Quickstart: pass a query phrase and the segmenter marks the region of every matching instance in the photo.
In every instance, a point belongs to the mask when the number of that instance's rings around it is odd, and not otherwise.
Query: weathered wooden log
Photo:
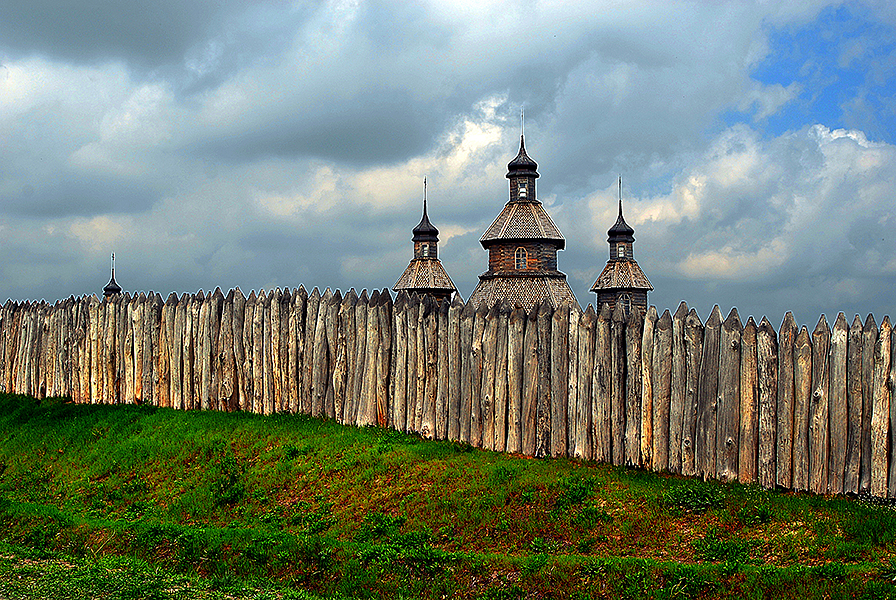
[[[626,434],[630,426],[627,422],[626,401],[626,344],[625,316],[621,304],[617,304],[610,322],[610,408],[611,418],[610,429],[612,437],[611,444],[612,464],[621,466],[626,460]]]
[[[245,332],[246,323],[245,323],[247,299],[238,286],[234,291],[233,318],[235,389],[237,406],[240,411],[246,411],[248,406],[249,392],[247,382],[246,359],[247,350],[245,344],[246,337]]]
[[[793,441],[793,488],[801,491],[809,489],[809,430],[811,389],[812,383],[812,353],[810,335],[804,325],[797,336],[794,347],[794,418]]]
[[[197,324],[196,349],[196,368],[198,385],[197,394],[199,401],[199,409],[208,411],[211,407],[211,400],[209,393],[211,387],[212,371],[212,351],[211,312],[212,294],[210,293],[202,299],[199,305],[199,315]]]
[[[377,360],[378,377],[376,383],[376,414],[377,424],[382,427],[387,426],[392,349],[393,340],[391,331],[392,299],[388,289],[384,288],[381,292],[378,307],[379,328],[380,332]]]
[[[740,421],[738,465],[738,480],[742,483],[752,483],[758,480],[758,448],[759,426],[759,412],[757,328],[752,315],[744,327],[742,337],[740,375]]]
[[[494,304],[487,313],[484,328],[482,346],[482,379],[480,393],[480,405],[482,425],[482,443],[481,447],[485,449],[494,450],[495,434],[495,422],[494,403],[497,336],[499,312],[499,304]]]
[[[592,437],[594,430],[592,419],[593,413],[592,393],[594,388],[595,368],[595,327],[597,319],[593,305],[589,304],[588,309],[578,317],[577,334],[577,349],[576,404],[575,422],[577,424],[573,455],[584,460],[592,460],[594,456],[594,443]]]
[[[472,351],[475,315],[476,309],[472,302],[467,302],[461,311],[460,332],[461,341],[460,370],[460,383],[461,389],[460,394],[459,427],[459,437],[461,442],[471,443],[472,397],[473,393],[472,376]]]
[[[365,348],[365,367],[359,407],[357,425],[363,426],[377,425],[377,381],[378,373],[377,358],[380,348],[380,322],[377,307],[380,301],[380,290],[374,290],[371,294],[367,308],[367,325],[366,330],[367,338]]]
[[[159,399],[159,405],[166,408],[174,407],[173,389],[171,380],[174,357],[173,341],[174,337],[174,327],[177,295],[171,292],[166,300],[161,309],[159,343],[157,368],[159,373],[158,385]]]
[[[426,333],[428,316],[431,311],[431,297],[421,296],[417,308],[416,347],[417,356],[416,361],[416,372],[414,381],[416,401],[414,419],[414,432],[421,433],[423,428],[424,414],[426,408],[426,381],[427,359]]]
[[[569,308],[565,305],[556,308],[553,312],[551,326],[551,406],[550,410],[551,421],[550,456],[567,456],[568,434],[567,426],[568,404],[568,367],[569,345]]]
[[[673,361],[673,318],[667,309],[656,323],[654,331],[652,357],[652,403],[653,407],[652,422],[653,444],[651,450],[653,471],[665,471],[670,469],[670,440],[672,379]]]
[[[521,453],[530,456],[534,456],[536,451],[536,437],[538,390],[538,315],[540,306],[536,305],[528,312],[524,333],[521,423]]]
[[[848,422],[849,418],[847,396],[847,361],[849,328],[844,314],[840,312],[836,320],[831,334],[829,396],[828,404],[829,416],[829,432],[830,450],[828,472],[828,493],[843,494],[843,489],[847,452]]]
[[[791,488],[793,481],[794,408],[795,385],[794,376],[794,346],[797,333],[797,328],[792,313],[788,311],[779,329],[777,431],[776,457],[777,469],[777,485],[784,488]]]
[[[872,470],[872,421],[874,408],[873,404],[874,388],[873,384],[874,372],[874,356],[879,332],[873,315],[869,314],[863,326],[862,375],[862,393],[864,400],[864,409],[862,421],[862,442],[860,488],[860,492],[867,492],[871,490]]]
[[[553,311],[552,307],[546,302],[541,305],[538,315],[538,394],[536,412],[536,442],[535,457],[545,457],[550,455],[551,447],[551,419],[552,397],[551,374],[551,331]]]
[[[481,398],[484,365],[483,352],[483,338],[486,328],[488,309],[484,304],[480,304],[477,308],[474,316],[473,333],[471,348],[471,395],[470,444],[475,447],[482,447],[483,428]]]
[[[569,302],[568,306],[568,329],[567,384],[566,402],[567,410],[566,416],[567,430],[567,445],[566,452],[568,456],[575,456],[575,448],[579,425],[577,420],[578,408],[578,378],[579,372],[578,361],[579,357],[578,338],[578,329],[582,312],[577,302]]]
[[[327,323],[329,316],[330,303],[333,297],[332,291],[328,287],[321,297],[318,308],[317,317],[314,324],[314,330],[313,361],[311,373],[311,415],[317,417],[323,416],[325,399],[328,385],[327,378],[329,370],[329,345],[327,337]]]
[[[219,349],[221,378],[220,383],[220,395],[219,404],[222,410],[232,411],[238,408],[238,395],[235,384],[236,372],[234,346],[234,333],[233,320],[235,291],[231,288],[222,306],[222,312]]]
[[[810,400],[808,432],[809,446],[809,488],[812,492],[822,494],[828,492],[829,466],[829,430],[829,403],[831,331],[823,314],[812,334],[812,390]]]
[[[346,402],[346,392],[349,364],[349,331],[354,325],[354,316],[357,297],[350,292],[345,295],[339,306],[336,327],[336,343],[335,362],[333,372],[334,404],[333,408],[335,420],[340,423],[344,423]]]
[[[409,296],[406,290],[401,290],[398,294],[393,309],[393,324],[395,339],[395,365],[392,383],[394,389],[392,404],[392,419],[391,426],[398,431],[407,431],[407,379],[408,355],[407,305],[409,301]]]
[[[622,408],[621,395],[615,396],[613,390],[613,368],[616,359],[614,347],[616,330],[612,326],[612,318],[608,305],[604,303],[596,320],[595,331],[595,345],[593,355],[594,367],[592,377],[592,435],[593,459],[600,462],[615,462],[613,457],[617,455],[613,450],[617,442],[617,437],[614,432],[624,427],[624,409],[615,410],[617,404]],[[618,457],[623,454],[617,450]],[[619,441],[621,449],[621,435]]]
[[[697,473],[705,479],[716,475],[715,463],[716,459],[718,407],[719,395],[721,316],[719,306],[715,305],[705,325],[704,332],[700,373],[698,384],[696,437],[696,451]]]
[[[654,419],[653,361],[654,345],[654,333],[658,316],[655,306],[650,306],[645,315],[641,326],[640,363],[637,367],[640,372],[641,381],[640,404],[640,463],[649,469],[653,469]]]
[[[519,453],[522,449],[522,412],[524,357],[524,337],[526,318],[525,312],[518,306],[510,314],[508,326],[508,362],[507,366],[508,388],[508,406],[506,451],[512,453]]]
[[[641,367],[641,344],[643,324],[643,319],[639,311],[633,309],[628,317],[625,328],[625,352],[626,356],[625,377],[626,412],[625,443],[626,456],[625,460],[627,465],[636,466],[643,466],[643,461],[641,455],[642,420],[641,401],[642,394]]]
[[[119,380],[117,366],[117,360],[119,356],[120,346],[117,339],[119,310],[122,299],[120,298],[107,303],[104,339],[104,363],[103,367],[104,389],[104,404],[117,404],[119,396]]]
[[[508,333],[511,308],[507,301],[500,303],[497,326],[496,354],[495,363],[494,400],[493,408],[495,417],[494,436],[494,449],[499,452],[505,452],[507,444],[508,398]]]
[[[281,345],[281,310],[283,291],[278,287],[273,289],[269,297],[269,304],[265,312],[265,329],[267,334],[266,355],[266,369],[268,382],[266,390],[271,392],[271,397],[265,397],[266,414],[271,414],[280,410],[283,396],[282,379],[282,369],[280,349]]]
[[[435,403],[435,428],[434,435],[435,439],[442,440],[447,438],[448,430],[448,387],[450,366],[449,361],[449,304],[446,300],[438,303],[438,330],[437,334],[438,354],[437,387]]]
[[[732,309],[721,328],[719,348],[719,376],[717,432],[716,476],[723,481],[735,481],[738,476],[738,455],[740,428],[740,376],[743,327],[736,308]]]
[[[461,382],[462,365],[461,348],[461,316],[465,306],[460,299],[459,294],[455,294],[450,305],[448,317],[448,407],[447,436],[449,440],[456,441],[460,440],[460,416],[462,387]]]
[[[423,320],[423,345],[425,349],[423,356],[424,367],[423,374],[423,404],[420,433],[425,439],[433,439],[435,435],[435,408],[438,378],[439,359],[438,346],[438,305],[432,297],[428,295],[423,298],[425,309]]]
[[[773,488],[776,483],[777,472],[776,465],[777,417],[778,359],[777,336],[769,320],[763,317],[757,332],[758,408],[759,412],[757,466],[759,484],[766,488]]]
[[[252,330],[252,383],[253,387],[252,406],[252,411],[258,414],[264,414],[265,385],[266,381],[264,377],[266,356],[265,351],[266,342],[264,334],[265,308],[268,303],[266,290],[260,290],[255,299],[253,307]]]
[[[367,313],[366,306],[369,300],[365,289],[355,302],[354,325],[347,338],[347,345],[351,350],[347,369],[346,392],[346,405],[344,411],[344,424],[354,424],[357,419],[360,393],[363,386],[364,354],[366,350],[366,333]],[[350,293],[354,294],[354,288]]]
[[[862,361],[863,353],[863,326],[859,315],[855,315],[853,323],[848,332],[847,347],[846,385],[848,418],[847,419],[847,437],[843,492],[857,494],[859,489],[862,459],[862,436],[865,408],[862,377],[863,365]]]
[[[888,496],[890,499],[896,497],[896,449],[896,407],[896,403],[893,399],[893,394],[896,389],[896,331],[891,326],[889,345],[890,350],[889,363],[889,374],[882,374],[885,378],[884,386],[887,394],[889,395],[890,411],[890,418],[889,422],[890,434],[890,444]]]
[[[871,461],[871,493],[876,496],[883,497],[887,496],[888,490],[889,463],[888,458],[888,442],[892,442],[890,435],[890,423],[894,416],[891,412],[889,383],[891,334],[892,330],[889,319],[886,315],[881,324],[877,341],[874,347],[874,360],[872,388],[872,438]]]
[[[323,399],[323,414],[327,417],[332,419],[336,417],[336,381],[335,374],[339,352],[338,345],[338,331],[339,313],[343,299],[340,290],[335,291],[327,304],[326,323],[325,323],[327,343],[327,370],[325,378],[325,391]]]
[[[158,341],[161,331],[161,310],[163,302],[159,294],[151,292],[147,297],[144,313],[144,319],[143,392],[146,404],[159,406],[160,402],[159,396],[160,388],[159,358],[158,353],[159,348]]]
[[[299,399],[300,413],[312,415],[313,409],[313,379],[315,360],[314,354],[316,349],[315,338],[321,302],[321,296],[319,288],[315,287],[307,298],[304,335],[304,351],[302,365],[302,392]],[[365,319],[363,324],[359,325],[359,333],[366,325],[366,301],[364,311]],[[359,388],[355,390],[356,398],[360,390],[360,382],[356,382]],[[359,302],[359,311],[361,303]]]
[[[406,395],[407,399],[406,432],[417,432],[416,420],[418,399],[417,394],[417,336],[419,324],[420,297],[414,294],[409,297],[407,308],[407,333],[408,343],[407,390]]]
[[[299,351],[300,346],[299,340],[304,338],[304,333],[302,325],[305,298],[299,298],[299,289],[293,289],[288,307],[286,331],[286,349],[287,363],[286,367],[287,387],[287,410],[292,413],[298,412],[299,396],[301,385],[301,361]]]

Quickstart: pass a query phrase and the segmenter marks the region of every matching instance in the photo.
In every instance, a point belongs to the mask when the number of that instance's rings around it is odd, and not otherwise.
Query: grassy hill
[[[178,411],[136,406],[89,406],[0,394],[0,597],[210,598],[896,598],[896,513],[888,506],[858,499],[830,498],[762,490],[559,459],[540,460],[476,450],[458,443],[425,441],[388,430],[351,428],[304,416]]]

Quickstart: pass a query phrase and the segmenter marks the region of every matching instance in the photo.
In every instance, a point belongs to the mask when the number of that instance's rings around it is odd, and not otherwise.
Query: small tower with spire
[[[471,294],[470,302],[490,306],[502,301],[529,310],[537,304],[547,303],[556,308],[567,302],[575,303],[576,299],[566,280],[566,275],[557,269],[557,251],[565,248],[565,239],[536,196],[537,163],[527,155],[522,133],[518,155],[508,164],[508,173],[510,198],[501,212],[480,239],[481,246],[489,252],[489,270],[479,276],[480,282]]]
[[[424,178],[424,190],[423,213],[420,223],[413,229],[414,255],[408,266],[395,284],[393,290],[397,292],[404,290],[410,293],[425,294],[431,295],[439,301],[445,300],[450,301],[456,288],[438,258],[438,229],[429,221],[427,213],[426,180]]]
[[[111,261],[111,277],[110,281],[103,289],[103,294],[104,298],[108,298],[112,296],[121,294],[122,289],[115,280],[115,256],[113,251]]]
[[[608,238],[610,257],[604,269],[591,289],[597,296],[598,305],[607,304],[612,312],[618,303],[622,304],[626,317],[634,307],[643,315],[647,309],[647,294],[654,289],[633,256],[634,230],[625,221],[623,215],[621,187],[621,176],[619,182],[619,210],[616,222],[608,231]]]

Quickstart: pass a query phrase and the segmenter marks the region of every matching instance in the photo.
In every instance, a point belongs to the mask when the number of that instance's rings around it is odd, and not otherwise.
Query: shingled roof
[[[412,290],[435,290],[456,291],[456,288],[439,260],[432,258],[413,258],[392,289],[398,291],[403,289]]]
[[[619,288],[642,289],[650,291],[654,289],[636,261],[632,260],[611,260],[607,264],[593,286],[590,291],[595,292],[604,289],[614,289]]]
[[[490,243],[501,240],[523,240],[532,239],[557,241],[559,249],[563,249],[565,245],[565,239],[539,201],[509,201],[502,211],[480,239],[480,243],[487,247]]]

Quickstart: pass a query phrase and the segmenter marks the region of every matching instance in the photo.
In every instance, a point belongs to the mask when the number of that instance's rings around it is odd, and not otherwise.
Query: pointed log
[[[579,356],[578,340],[579,336],[578,331],[581,317],[583,313],[577,303],[568,303],[568,320],[569,328],[568,337],[567,374],[567,396],[566,400],[567,410],[566,418],[567,426],[567,446],[566,451],[568,456],[576,456],[576,442],[581,424],[578,420]]]
[[[718,305],[715,305],[705,325],[704,332],[697,401],[696,450],[697,473],[705,479],[716,475],[715,462],[716,457],[720,362],[721,314]]]
[[[872,388],[871,459],[871,492],[873,496],[884,497],[888,495],[888,442],[892,443],[890,432],[890,422],[896,415],[891,413],[889,383],[891,334],[892,330],[888,317],[885,316],[881,324],[877,341],[874,346],[874,359]]]
[[[299,399],[300,412],[309,415],[313,413],[313,384],[315,361],[314,353],[316,349],[315,336],[318,330],[317,326],[321,303],[321,296],[319,288],[315,287],[309,296],[306,305],[304,340],[304,351],[302,365],[302,392]]]
[[[592,460],[594,456],[594,441],[592,437],[594,431],[593,418],[593,402],[592,395],[594,390],[595,368],[595,331],[597,316],[593,306],[589,304],[585,312],[580,315],[577,329],[578,365],[575,420],[577,424],[574,453],[576,457],[585,460]],[[608,406],[605,400],[604,406]]]
[[[857,494],[859,490],[862,459],[862,433],[865,409],[865,404],[863,396],[862,366],[863,348],[863,326],[859,315],[855,315],[853,323],[848,332],[846,366],[847,431],[846,452],[843,493]]]
[[[740,420],[738,470],[738,480],[742,483],[753,483],[757,481],[758,471],[759,410],[757,328],[752,315],[744,327],[742,338],[740,373]]]
[[[770,322],[764,316],[757,331],[758,403],[759,417],[757,464],[759,484],[766,488],[774,488],[777,476],[776,459],[778,371],[778,357],[777,336]]]
[[[484,327],[482,346],[482,379],[480,393],[480,406],[482,426],[482,448],[494,451],[495,433],[495,425],[494,402],[497,336],[499,308],[498,304],[494,304],[487,314]]]
[[[809,443],[809,425],[811,409],[810,404],[812,392],[812,352],[810,336],[804,325],[797,336],[794,347],[794,397],[793,462],[793,488],[800,491],[809,490],[809,482],[810,450]]]
[[[569,311],[567,306],[560,306],[553,312],[551,327],[551,431],[550,456],[563,456],[567,455],[568,436],[567,425],[568,403],[568,367],[569,345]]]
[[[716,477],[723,481],[735,481],[738,476],[738,456],[740,425],[740,380],[741,352],[743,329],[737,310],[733,308],[722,325],[720,335],[719,379],[717,431]]]
[[[506,451],[512,453],[518,453],[522,451],[522,409],[523,387],[524,357],[524,337],[526,318],[526,313],[518,306],[510,313],[508,328],[508,365],[507,369],[508,383],[508,406]]]
[[[471,413],[470,444],[479,448],[483,447],[483,430],[481,398],[484,366],[483,347],[483,339],[486,328],[488,310],[484,304],[480,304],[477,308],[474,318],[471,360]]]
[[[829,403],[831,331],[823,314],[812,334],[812,388],[810,400],[808,432],[809,446],[809,488],[813,493],[823,494],[828,492],[829,466]]]
[[[471,443],[472,397],[473,393],[472,378],[472,351],[475,315],[475,306],[468,301],[461,311],[460,332],[460,382],[461,390],[460,394],[459,427],[459,437],[461,442]]]
[[[639,371],[641,380],[640,415],[641,428],[640,433],[640,450],[641,462],[647,469],[652,469],[654,460],[653,454],[654,436],[654,392],[653,388],[654,368],[653,362],[654,346],[654,333],[658,315],[655,307],[651,305],[646,312],[641,329],[641,346]]]
[[[878,329],[874,317],[869,313],[863,326],[862,359],[862,393],[865,406],[862,419],[862,440],[860,492],[869,492],[871,488],[872,474],[872,423],[874,408],[873,403],[874,391],[875,351],[878,341]]]
[[[455,294],[449,308],[448,321],[448,408],[447,439],[454,441],[460,440],[460,420],[462,387],[461,382],[462,365],[461,350],[461,317],[464,307],[459,295]]]
[[[793,484],[793,473],[794,417],[795,391],[794,368],[794,348],[797,332],[797,328],[792,313],[788,311],[785,316],[779,331],[778,397],[777,416],[777,485],[784,488],[791,488]]]
[[[653,339],[652,361],[653,381],[652,387],[653,421],[652,469],[656,471],[666,471],[670,469],[670,440],[672,377],[673,363],[673,321],[672,316],[667,309],[656,323]]]
[[[550,455],[551,449],[551,419],[552,397],[551,374],[551,335],[553,308],[547,303],[543,303],[540,308],[538,315],[538,393],[536,413],[536,442],[535,457],[546,457]]]
[[[612,437],[611,442],[612,464],[621,465],[625,463],[626,453],[626,435],[628,428],[626,408],[626,390],[625,386],[626,374],[625,316],[621,304],[617,304],[610,323],[610,410],[611,418],[610,429]]]
[[[535,456],[536,450],[537,409],[538,403],[538,313],[540,308],[537,304],[528,312],[524,333],[523,368],[521,423],[522,453],[529,456]]]
[[[841,311],[836,319],[831,336],[829,396],[829,427],[830,453],[829,460],[828,493],[842,494],[846,465],[848,425],[849,418],[847,396],[847,361],[849,329],[845,316]]]
[[[450,367],[449,362],[449,336],[448,332],[449,322],[449,303],[441,300],[438,304],[437,323],[438,321],[437,338],[438,365],[436,374],[437,378],[437,385],[435,401],[435,422],[434,438],[438,440],[446,439],[448,431],[448,387]]]
[[[508,331],[511,308],[506,301],[500,304],[497,322],[497,330],[494,387],[494,449],[499,452],[505,452],[507,443],[507,427],[508,413],[507,409],[508,385]]]

